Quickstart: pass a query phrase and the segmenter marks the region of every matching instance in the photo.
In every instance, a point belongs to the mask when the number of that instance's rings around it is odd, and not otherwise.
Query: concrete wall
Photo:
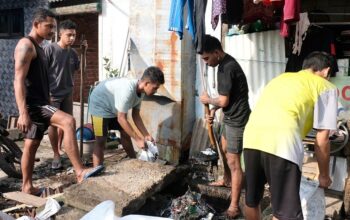
[[[137,77],[141,76],[145,68],[152,65],[156,65],[160,67],[165,74],[165,84],[158,90],[158,96],[149,97],[142,103],[141,110],[141,115],[147,128],[161,147],[161,156],[175,163],[178,161],[181,151],[185,146],[193,126],[195,113],[194,114],[195,70],[195,54],[190,37],[186,34],[181,42],[175,33],[168,31],[168,24],[170,8],[169,0],[155,0],[151,1],[135,0],[129,1],[125,0],[119,1],[112,0],[108,1],[102,1],[102,13],[99,19],[100,62],[102,58],[106,56],[112,59],[113,68],[117,68],[121,70],[124,76],[128,72],[130,76]],[[106,78],[105,71],[100,63],[99,75],[100,80]]]
[[[14,71],[14,62],[13,55],[14,49],[19,39],[0,39],[0,111],[3,115],[6,120],[9,115],[17,115],[18,113],[16,104],[15,99],[13,87]],[[24,12],[24,31],[26,35],[30,32],[32,25],[31,21],[35,10],[39,7],[47,7],[47,0],[33,0],[29,1],[15,0],[7,1],[9,0],[0,0],[0,9],[6,9],[23,8]]]

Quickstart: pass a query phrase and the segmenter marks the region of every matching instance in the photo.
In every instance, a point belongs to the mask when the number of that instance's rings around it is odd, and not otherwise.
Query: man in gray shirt
[[[72,94],[74,82],[74,72],[78,70],[80,64],[77,52],[71,47],[74,43],[76,36],[76,24],[70,20],[65,20],[59,23],[59,34],[60,40],[49,45],[44,48],[49,64],[49,70],[48,72],[50,88],[51,105],[71,115],[73,107],[72,103]],[[53,151],[54,151],[54,158],[52,164],[52,169],[57,169],[61,168],[61,163],[59,149],[61,146],[63,134],[60,130],[55,127],[51,126],[49,128],[49,136]]]

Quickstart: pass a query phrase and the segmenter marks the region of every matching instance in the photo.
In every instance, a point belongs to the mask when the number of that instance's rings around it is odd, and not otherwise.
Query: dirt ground
[[[35,187],[44,187],[53,189],[57,189],[61,188],[64,192],[64,188],[76,183],[75,176],[69,160],[66,154],[62,154],[62,169],[56,170],[51,170],[51,165],[53,154],[51,147],[47,138],[44,138],[37,152],[36,157],[41,161],[35,163],[33,175],[33,182]],[[12,207],[16,205],[16,202],[9,200],[5,199],[2,195],[2,193],[21,190],[21,181],[22,180],[8,177],[1,169],[0,171],[0,210]],[[106,164],[109,165],[117,163],[126,158],[126,153],[121,149],[106,149],[105,156]],[[84,156],[83,160],[86,166],[92,166],[91,160],[88,156]],[[17,141],[17,145],[23,150],[23,141]]]
[[[59,170],[52,170],[51,165],[53,153],[47,138],[44,138],[38,150],[36,157],[40,159],[40,161],[35,163],[35,166],[33,175],[34,185],[37,187],[49,187],[53,189],[61,188],[63,189],[71,185],[76,183],[75,176],[70,163],[66,155],[62,155],[63,168]],[[326,195],[326,214],[329,219],[339,219],[339,213],[342,203],[342,196]],[[0,170],[0,193],[2,193],[13,191],[20,191],[21,187],[21,180],[7,177],[7,176],[4,172]],[[105,153],[106,165],[110,165],[115,164],[126,158],[126,155],[123,149],[107,149]],[[0,210],[12,207],[16,205],[16,202],[6,199],[0,194]],[[86,164],[91,166],[91,161],[85,159]],[[15,142],[22,148],[23,146],[23,142]]]

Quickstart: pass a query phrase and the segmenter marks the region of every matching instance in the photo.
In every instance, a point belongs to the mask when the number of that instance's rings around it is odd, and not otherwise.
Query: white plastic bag
[[[58,202],[54,199],[52,198],[48,198],[46,202],[44,210],[39,213],[40,214],[36,215],[36,218],[34,219],[39,220],[45,220],[49,219],[49,218],[57,213],[61,208],[61,207]]]
[[[141,151],[138,158],[141,160],[145,161],[149,161],[153,162],[156,161],[157,158],[159,154],[158,147],[151,142],[149,141],[146,142],[147,146],[147,150],[141,150]]]
[[[117,220],[118,218],[116,217],[114,212],[115,208],[115,204],[113,201],[109,200],[103,202],[98,205],[93,209],[81,218],[81,220]]]
[[[324,191],[323,189],[318,187],[319,185],[318,181],[311,180],[307,180],[306,178],[302,176],[301,180],[300,189],[300,193],[299,191],[300,196],[302,209],[304,220],[317,220],[324,219],[325,215],[325,198]]]

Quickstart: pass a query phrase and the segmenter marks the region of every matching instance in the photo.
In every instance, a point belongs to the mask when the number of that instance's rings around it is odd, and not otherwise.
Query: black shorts
[[[243,137],[244,127],[232,127],[226,124],[223,124],[224,128],[223,132],[223,136],[224,136],[227,142],[227,151],[228,153],[239,154],[242,152],[243,146]]]
[[[47,129],[50,124],[50,120],[54,113],[58,110],[57,108],[50,105],[30,105],[28,106],[27,107],[28,113],[32,122],[32,124],[28,131],[25,135],[25,138],[30,139],[41,140],[43,137],[44,133]]]
[[[274,216],[281,220],[296,220],[303,219],[303,217],[299,193],[301,177],[301,173],[297,164],[271,154],[256,150],[250,149],[244,149],[245,174],[246,176],[246,205],[250,207],[257,207],[262,199],[264,191],[264,186],[266,182],[270,185],[271,201]]]
[[[57,98],[51,97],[51,105],[59,109],[68,114],[73,115],[73,105],[72,94],[70,94],[62,98]]]
[[[96,116],[92,116],[92,122],[94,131],[94,135],[100,137],[102,136],[107,138],[108,130],[122,130],[122,128],[118,122],[118,118],[117,117],[113,118],[104,118]]]

